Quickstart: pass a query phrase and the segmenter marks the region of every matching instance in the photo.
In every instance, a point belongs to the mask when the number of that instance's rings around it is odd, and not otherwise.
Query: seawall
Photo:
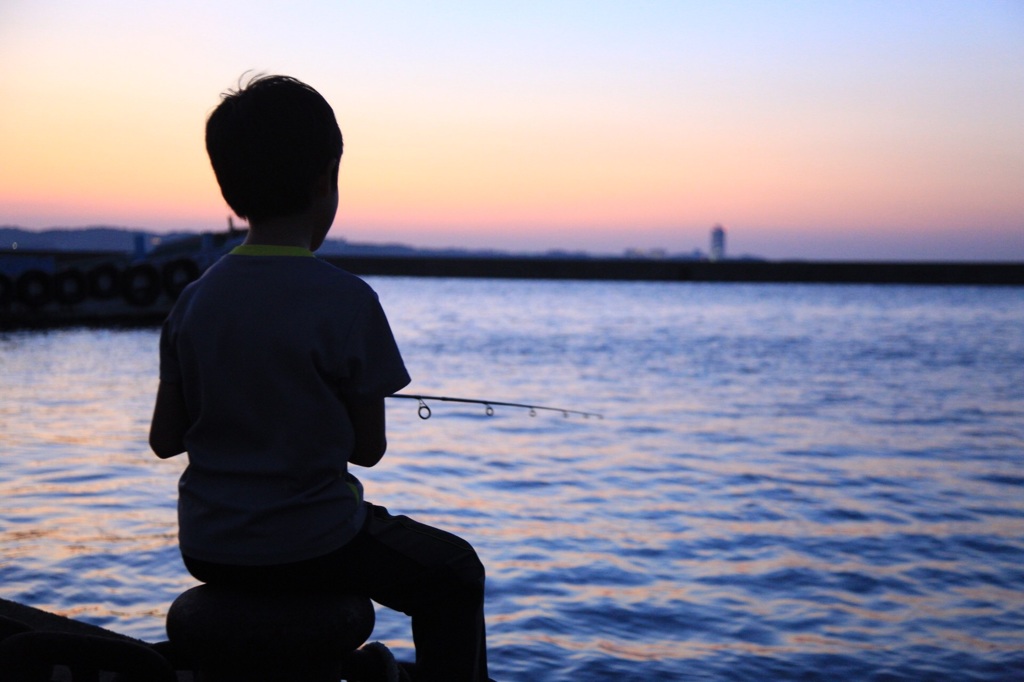
[[[766,261],[750,260],[700,261],[609,258],[472,257],[325,256],[326,260],[358,275],[484,278],[704,282],[774,282],[963,285],[1024,285],[1024,263]]]
[[[1024,286],[1024,263],[935,263],[767,261],[748,260],[701,261],[612,258],[572,258],[488,256],[442,256],[326,255],[321,258],[359,275],[372,276],[684,282],[815,283]],[[24,252],[0,254],[0,329],[73,325],[153,325],[162,321],[182,289],[220,255],[215,249],[177,250],[141,261],[117,252]]]

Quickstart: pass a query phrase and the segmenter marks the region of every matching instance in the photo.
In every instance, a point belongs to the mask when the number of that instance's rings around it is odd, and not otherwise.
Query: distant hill
[[[2,226],[0,230],[0,251],[12,249],[59,251],[105,251],[129,253],[135,251],[137,239],[142,238],[149,248],[160,242],[165,244],[181,238],[195,237],[195,233],[186,232],[174,233],[156,233],[117,227],[97,226],[78,228],[57,228],[35,231],[12,226]],[[455,248],[437,249],[422,249],[398,243],[373,244],[355,243],[342,239],[328,239],[318,251],[319,255],[330,256],[345,255],[407,257],[437,256],[450,257],[501,257],[514,255],[502,251],[482,249],[476,250]],[[537,256],[588,258],[587,253],[558,251],[547,254],[531,254]]]
[[[10,226],[0,227],[0,251],[15,249],[57,251],[93,251],[134,252],[138,238],[143,239],[148,248],[160,242],[165,244],[182,238],[195,237],[195,233],[188,232],[172,233],[156,233],[117,227],[97,226],[78,228],[54,228],[36,231]],[[489,250],[443,249],[425,250],[401,244],[364,244],[352,243],[342,239],[328,239],[317,253],[324,255],[405,256],[493,256],[508,255],[497,251]]]
[[[53,228],[37,231],[3,225],[0,229],[0,253],[14,248],[32,250],[59,251],[73,251],[134,252],[138,238],[143,238],[147,251],[157,244],[166,244],[178,239],[197,236],[193,232],[159,233],[106,226],[94,226],[78,228]],[[546,252],[512,252],[490,249],[442,248],[425,249],[394,243],[377,244],[352,242],[337,238],[327,240],[317,252],[323,256],[357,256],[479,258],[589,259],[596,256],[584,251],[551,250]],[[670,254],[660,250],[642,252],[631,250],[623,254],[623,258],[643,260],[700,260],[705,257],[699,250],[678,254]]]
[[[75,251],[107,251],[130,252],[134,251],[137,237],[141,236],[147,240],[157,238],[163,240],[176,239],[189,233],[162,234],[158,235],[137,230],[102,226],[79,228],[56,228],[39,231],[33,231],[11,226],[0,227],[0,251],[12,249]]]

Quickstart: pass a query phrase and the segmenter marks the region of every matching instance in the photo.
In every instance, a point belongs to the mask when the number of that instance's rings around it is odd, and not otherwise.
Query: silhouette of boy
[[[362,486],[346,465],[374,466],[386,451],[384,398],[410,382],[377,294],[362,280],[312,256],[325,239],[338,207],[338,171],[344,143],[331,106],[316,90],[293,78],[267,75],[227,94],[206,122],[206,147],[223,195],[233,211],[250,222],[246,242],[218,261],[182,293],[163,327],[160,342],[160,379],[150,434],[150,446],[161,459],[188,452],[188,464],[179,481],[179,543],[186,568],[199,581],[262,590],[313,588],[360,594],[411,616],[418,680],[487,680],[483,609],[484,569],[472,547],[462,539],[364,501]]]

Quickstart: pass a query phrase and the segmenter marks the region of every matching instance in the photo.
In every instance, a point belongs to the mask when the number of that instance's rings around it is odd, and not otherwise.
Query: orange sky
[[[1024,259],[1024,5],[1008,2],[840,2],[805,6],[739,2],[560,3],[535,5],[398,3],[355,9],[328,2],[299,2],[277,9],[238,3],[93,1],[37,3],[15,0],[0,7],[0,59],[19,66],[0,71],[0,223],[31,228],[104,224],[164,231],[222,229],[228,214],[207,164],[201,135],[206,114],[247,69],[293,74],[315,86],[333,103],[346,138],[341,211],[332,236],[361,241],[534,250],[556,248],[612,252],[627,248],[706,249],[708,228],[719,221],[728,229],[730,250],[772,257]]]

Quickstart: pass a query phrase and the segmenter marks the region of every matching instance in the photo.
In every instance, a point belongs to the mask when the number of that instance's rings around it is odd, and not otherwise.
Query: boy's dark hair
[[[252,221],[298,213],[308,207],[316,178],[326,170],[329,161],[342,158],[343,139],[331,106],[316,90],[294,78],[274,75],[256,77],[247,84],[222,95],[222,101],[210,116],[206,125],[206,148],[224,199],[239,217]]]

